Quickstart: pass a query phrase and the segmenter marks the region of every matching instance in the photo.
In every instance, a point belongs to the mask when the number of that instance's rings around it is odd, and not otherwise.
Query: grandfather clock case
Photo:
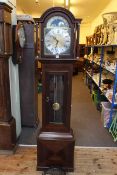
[[[12,116],[11,111],[10,90],[9,77],[9,61],[8,63],[9,58],[12,54],[12,39],[11,16],[12,8],[6,4],[4,3],[0,3],[0,150],[7,150],[12,151],[14,148],[16,144],[16,125],[15,120]]]
[[[80,36],[77,34],[79,32],[76,26],[80,25],[80,19],[75,19],[71,12],[66,9],[59,7],[54,7],[49,9],[43,14],[39,20],[40,30],[40,40],[41,52],[39,60],[42,64],[42,83],[43,87],[42,94],[42,127],[37,137],[37,170],[46,170],[52,167],[60,167],[66,171],[73,171],[74,167],[74,147],[75,141],[73,131],[70,127],[71,105],[72,80],[73,64],[75,62],[76,56],[75,50],[77,39],[76,41],[76,36]]]

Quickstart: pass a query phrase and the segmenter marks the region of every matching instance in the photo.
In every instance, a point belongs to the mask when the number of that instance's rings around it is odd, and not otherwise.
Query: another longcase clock
[[[8,5],[6,3],[0,2],[0,150],[12,151],[15,149],[16,143],[16,123],[14,117],[12,116],[11,109],[10,88],[9,77],[9,59],[12,54],[12,35],[11,18],[12,8]]]
[[[77,34],[76,27],[76,23],[80,24],[81,19],[75,19],[71,12],[63,8],[59,7],[53,7],[55,8],[48,9],[41,17],[39,21],[40,25],[41,36],[41,56],[39,60],[42,64],[42,82],[43,86],[42,99],[42,127],[37,138],[37,170],[45,170],[51,167],[60,167],[66,171],[73,171],[74,167],[74,145],[75,141],[72,129],[70,127],[71,103],[71,95],[72,79],[73,63],[75,60],[76,32]]]

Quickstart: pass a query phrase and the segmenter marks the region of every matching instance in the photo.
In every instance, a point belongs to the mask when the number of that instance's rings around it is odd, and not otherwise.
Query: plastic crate
[[[92,96],[93,94],[93,99],[96,106],[100,104],[100,102],[106,102],[107,101],[106,97],[102,94],[98,94],[98,90],[94,90]]]
[[[111,108],[111,104],[108,102],[101,102],[102,106],[101,116],[103,123],[104,127],[107,127],[107,125],[109,121]],[[115,108],[113,109],[112,118],[113,118],[117,112],[117,108]]]
[[[96,106],[100,103],[100,101],[98,91],[94,91],[93,95],[94,95],[93,99],[94,97],[94,102]]]

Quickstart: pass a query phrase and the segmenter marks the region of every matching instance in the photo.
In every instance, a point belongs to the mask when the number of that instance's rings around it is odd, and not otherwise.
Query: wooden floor
[[[117,148],[88,148],[78,147],[76,148],[75,149],[75,169],[74,173],[69,173],[69,175],[117,175]],[[36,171],[36,147],[26,148],[28,147],[18,147],[18,148],[15,154],[13,155],[0,155],[0,175],[41,175],[42,173]]]

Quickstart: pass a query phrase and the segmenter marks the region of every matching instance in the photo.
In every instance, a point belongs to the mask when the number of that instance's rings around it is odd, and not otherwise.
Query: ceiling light
[[[68,8],[69,4],[69,0],[65,0],[66,5]]]
[[[70,0],[64,0],[64,2],[65,8],[69,9],[70,5]]]
[[[35,0],[35,3],[38,4],[39,2],[39,0]]]

